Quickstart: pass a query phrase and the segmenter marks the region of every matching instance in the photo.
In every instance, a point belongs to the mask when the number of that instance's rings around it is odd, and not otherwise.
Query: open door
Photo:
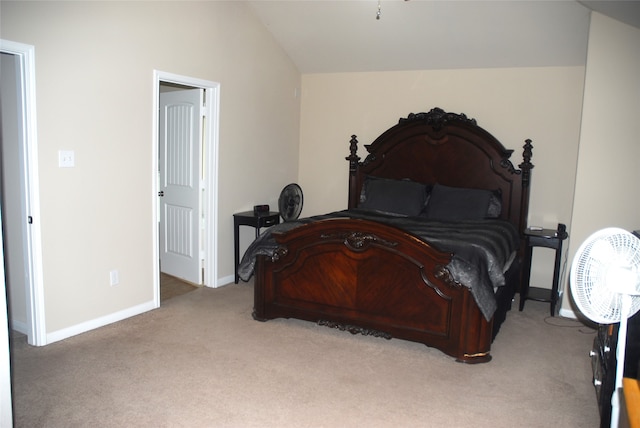
[[[0,148],[1,154],[0,171],[4,182],[0,187],[4,218],[3,229],[5,280],[7,289],[11,329],[26,334],[29,345],[42,346],[47,344],[43,279],[39,190],[39,178],[36,115],[35,78],[35,48],[30,45],[0,39],[0,87],[2,92],[0,113]]]
[[[202,111],[204,99],[204,89],[199,88],[160,93],[159,130],[159,183],[158,192],[160,204],[159,216],[160,268],[161,272],[177,277],[194,284],[202,285],[201,237],[202,197],[201,177],[203,129],[204,121]]]

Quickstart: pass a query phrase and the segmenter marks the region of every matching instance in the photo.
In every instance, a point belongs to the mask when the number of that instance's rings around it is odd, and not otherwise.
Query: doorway
[[[26,335],[28,343],[37,346],[47,345],[44,322],[44,301],[42,277],[42,269],[36,126],[34,46],[4,40],[0,40],[0,60],[2,93],[2,135],[0,148],[2,161],[2,209],[4,216],[2,235],[5,247],[3,258],[5,272],[10,328]]]
[[[217,287],[217,220],[218,216],[217,201],[219,91],[219,83],[154,70],[154,114],[153,179],[154,211],[153,215],[154,233],[154,254],[156,254],[154,270],[155,282],[154,301],[156,306],[160,306],[160,278],[163,271],[161,256],[168,252],[177,254],[176,258],[197,258],[198,277],[194,279],[184,278],[188,281],[209,287]],[[187,109],[202,117],[202,122],[195,130],[203,135],[196,150],[187,150],[182,153],[189,153],[189,160],[197,170],[197,212],[189,218],[182,209],[173,209],[163,202],[168,195],[162,169],[166,163],[162,160],[167,156],[163,130],[165,129],[162,105],[162,94],[168,92],[185,93],[190,92],[200,94],[202,100],[197,110]],[[174,222],[171,233],[181,237],[177,242],[182,242],[182,235],[189,232],[191,237],[199,242],[194,248],[189,244],[186,248],[169,246],[164,232],[167,228],[161,222],[166,221],[168,217]],[[164,263],[174,263],[175,259]],[[169,251],[176,248],[180,251]],[[187,110],[180,108],[182,112]]]

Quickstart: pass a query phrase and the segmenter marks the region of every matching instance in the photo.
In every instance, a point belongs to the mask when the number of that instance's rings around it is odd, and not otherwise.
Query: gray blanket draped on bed
[[[505,285],[505,273],[512,262],[519,245],[519,237],[516,229],[508,222],[500,220],[481,220],[448,222],[431,220],[417,217],[398,217],[370,211],[351,209],[282,223],[264,231],[250,246],[245,253],[239,266],[238,273],[242,280],[248,281],[253,274],[256,256],[261,255],[272,256],[278,245],[270,232],[284,232],[310,222],[325,219],[344,217],[377,221],[403,229],[419,237],[442,251],[451,252],[454,256],[447,267],[456,281],[470,288],[473,296],[486,319],[490,320],[498,306],[493,293],[495,288]]]

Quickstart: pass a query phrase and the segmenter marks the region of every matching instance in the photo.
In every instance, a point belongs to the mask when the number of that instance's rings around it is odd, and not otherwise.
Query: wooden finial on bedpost
[[[528,220],[529,202],[530,194],[531,170],[535,167],[531,162],[533,145],[531,140],[527,139],[525,142],[523,154],[523,162],[519,165],[522,175],[522,188],[520,212],[520,218],[519,231],[522,237],[524,235],[524,231],[527,227]],[[524,240],[523,238],[520,252],[524,255]]]
[[[525,142],[523,154],[523,162],[519,166],[522,171],[522,177],[523,187],[529,187],[530,181],[531,169],[535,168],[531,162],[533,145],[531,140],[527,139]]]
[[[356,135],[352,135],[350,142],[350,155],[344,159],[349,160],[349,185],[348,204],[348,208],[353,208],[357,207],[358,202],[357,175],[358,169],[358,165],[360,158],[357,154],[357,145],[358,143]]]

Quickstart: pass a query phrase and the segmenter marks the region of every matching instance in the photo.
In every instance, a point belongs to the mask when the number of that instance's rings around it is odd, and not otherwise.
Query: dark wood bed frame
[[[361,162],[357,154],[357,140],[354,135],[350,141],[349,170],[349,209],[357,206],[364,178],[368,175],[461,187],[501,190],[503,207],[501,217],[515,225],[521,234],[520,252],[507,275],[507,286],[499,287],[496,297],[499,307],[492,319],[486,321],[467,287],[454,281],[446,266],[453,256],[402,230],[372,221],[340,218],[314,222],[274,236],[279,245],[273,257],[259,256],[256,263],[255,279],[254,318],[263,321],[280,317],[307,320],[355,333],[416,341],[438,349],[462,362],[475,363],[489,361],[491,344],[520,285],[520,266],[524,248],[522,235],[527,223],[532,149],[531,140],[525,142],[522,162],[517,169],[509,159],[514,150],[508,150],[493,136],[463,114],[447,113],[437,107],[427,113],[409,114],[367,146],[368,156]]]

